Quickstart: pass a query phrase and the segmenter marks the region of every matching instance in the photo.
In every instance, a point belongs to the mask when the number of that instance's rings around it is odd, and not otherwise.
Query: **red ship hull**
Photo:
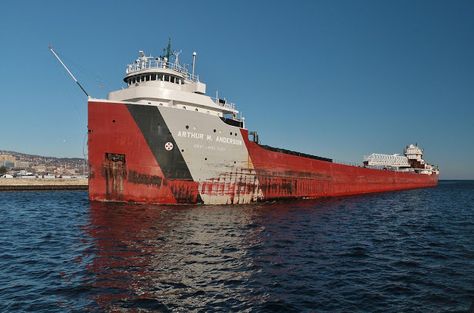
[[[437,186],[438,175],[372,169],[335,163],[321,158],[291,154],[286,151],[266,148],[248,139],[248,130],[226,124],[219,119],[203,121],[202,128],[196,121],[196,116],[204,120],[204,113],[184,112],[177,118],[172,111],[157,107],[129,103],[92,100],[88,103],[89,153],[90,172],[89,189],[90,200],[168,204],[186,203],[225,204],[245,203],[286,198],[311,198],[352,195]],[[213,134],[227,134],[225,138]],[[197,130],[185,132],[188,128]],[[177,122],[183,125],[174,127]],[[203,144],[206,140],[212,144]]]

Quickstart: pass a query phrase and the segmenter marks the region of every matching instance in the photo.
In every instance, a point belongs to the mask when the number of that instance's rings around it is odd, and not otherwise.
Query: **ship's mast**
[[[172,55],[171,44],[171,38],[169,38],[168,44],[166,48],[162,49],[164,50],[164,54],[163,57],[166,57],[169,63],[170,59],[171,55]]]
[[[56,52],[55,52],[51,46],[49,46],[49,48],[52,53],[60,63],[65,69],[70,76],[80,88],[84,93],[87,97],[91,97],[89,95],[83,87],[72,73],[60,58]]]

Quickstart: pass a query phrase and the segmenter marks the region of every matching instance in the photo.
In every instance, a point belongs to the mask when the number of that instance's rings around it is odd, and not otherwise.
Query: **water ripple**
[[[343,198],[273,203],[244,206],[197,206],[175,207],[89,203],[85,192],[14,192],[0,193],[0,244],[0,311],[75,312],[208,312],[212,311],[279,312],[468,312],[474,297],[474,182],[442,182],[438,188]]]

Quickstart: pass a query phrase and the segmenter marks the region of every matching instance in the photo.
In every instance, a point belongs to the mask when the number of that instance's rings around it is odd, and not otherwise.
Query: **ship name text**
[[[199,140],[203,140],[221,143],[228,144],[238,145],[242,145],[242,141],[239,139],[220,136],[216,136],[215,138],[211,135],[207,134],[206,136],[202,133],[193,132],[189,131],[178,131],[177,137],[188,138],[190,138]]]

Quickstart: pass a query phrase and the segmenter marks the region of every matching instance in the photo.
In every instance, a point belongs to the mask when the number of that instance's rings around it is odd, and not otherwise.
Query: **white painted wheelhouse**
[[[195,111],[220,117],[228,117],[238,122],[242,122],[237,117],[239,113],[234,104],[229,102],[224,99],[212,98],[206,94],[206,84],[200,81],[199,76],[194,74],[195,60],[196,53],[193,53],[192,73],[188,72],[188,65],[184,64],[180,64],[179,59],[180,52],[175,51],[171,53],[170,43],[168,45],[166,55],[158,57],[146,56],[143,51],[139,51],[139,56],[135,61],[127,66],[124,80],[126,87],[120,90],[110,92],[108,96],[108,100],[141,103],[150,105],[163,106],[178,109]]]

